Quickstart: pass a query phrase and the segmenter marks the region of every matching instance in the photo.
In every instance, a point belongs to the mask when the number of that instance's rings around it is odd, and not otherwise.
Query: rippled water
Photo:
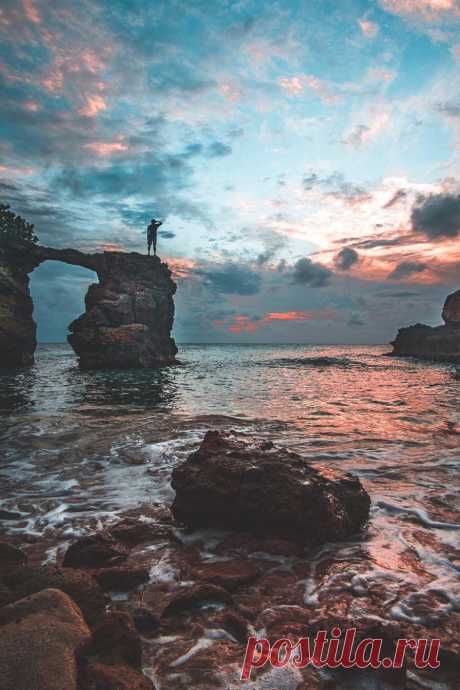
[[[0,510],[9,511],[0,522],[3,529],[26,540],[45,539],[51,559],[55,546],[104,522],[122,510],[148,502],[171,500],[170,475],[173,466],[195,448],[208,428],[225,428],[269,439],[301,453],[312,462],[328,464],[358,474],[373,499],[369,529],[360,541],[326,548],[317,553],[306,582],[305,601],[310,604],[339,584],[360,597],[383,596],[386,617],[445,626],[458,606],[459,526],[458,519],[460,440],[460,380],[452,366],[385,357],[388,347],[222,346],[183,346],[180,355],[184,365],[159,371],[81,373],[67,345],[41,346],[34,368],[1,374],[0,402],[3,426],[0,441]],[[328,563],[327,577],[322,575],[324,562]]]

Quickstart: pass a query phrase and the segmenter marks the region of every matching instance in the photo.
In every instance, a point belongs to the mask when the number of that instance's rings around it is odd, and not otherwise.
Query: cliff
[[[399,329],[397,336],[392,342],[393,350],[392,355],[401,356],[411,356],[427,360],[460,363],[460,289],[448,296],[445,302],[442,314],[445,324],[437,327],[432,327],[422,324],[418,324]]]
[[[70,249],[57,249],[32,245],[4,248],[0,254],[0,365],[8,368],[33,364],[36,345],[36,327],[32,317],[33,307],[29,289],[29,274],[44,261],[52,260],[85,267],[96,272],[99,282],[90,286],[85,299],[86,312],[70,324],[68,340],[78,356],[81,368],[100,369],[149,368],[174,363],[177,350],[174,340],[170,337],[174,316],[174,295],[176,287],[168,267],[157,257],[132,253],[110,252],[88,254]]]

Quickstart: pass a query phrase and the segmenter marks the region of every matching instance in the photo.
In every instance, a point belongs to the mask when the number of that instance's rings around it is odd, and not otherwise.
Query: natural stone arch
[[[36,346],[36,325],[33,319],[33,304],[29,288],[29,274],[44,261],[58,261],[90,269],[97,274],[99,282],[90,286],[85,297],[86,311],[70,324],[68,340],[79,358],[80,366],[89,369],[112,368],[148,368],[174,363],[177,350],[174,340],[170,337],[174,316],[174,295],[176,287],[168,267],[155,256],[147,256],[136,253],[108,252],[87,254],[73,249],[58,249],[33,245],[16,245],[0,251],[0,365],[8,368],[33,365]]]

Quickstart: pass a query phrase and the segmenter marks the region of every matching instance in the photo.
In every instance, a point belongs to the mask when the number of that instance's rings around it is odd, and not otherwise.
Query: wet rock
[[[232,597],[227,590],[212,584],[199,584],[176,591],[163,611],[163,615],[167,616],[209,604],[218,602],[231,605],[233,601]]]
[[[284,449],[265,450],[214,431],[208,431],[198,451],[192,453],[184,463],[174,469],[172,485],[176,492],[172,510],[177,520],[195,527],[223,526],[311,544],[332,540],[336,541],[348,538],[362,527],[369,515],[370,499],[357,478],[349,474],[340,474],[329,469],[310,466],[303,458]]]
[[[50,565],[37,568],[23,568],[3,577],[2,581],[6,588],[5,603],[7,598],[8,603],[48,588],[58,589],[66,593],[79,607],[87,623],[92,626],[105,614],[106,598],[100,586],[90,574],[84,571],[74,569],[60,568],[56,566]]]
[[[161,524],[143,521],[133,518],[125,518],[109,529],[109,533],[115,539],[129,546],[133,546],[145,543],[151,544],[170,540],[177,541],[170,526]]]
[[[103,533],[98,533],[86,537],[80,538],[69,547],[64,557],[63,564],[66,567],[79,568],[100,568],[109,567],[120,564],[128,558],[128,550],[111,537]]]
[[[236,612],[232,611],[224,611],[218,619],[222,628],[226,630],[240,643],[245,645],[250,634],[248,628],[248,621],[243,616]]]
[[[115,566],[91,571],[93,576],[104,590],[109,591],[127,591],[135,588],[149,580],[149,570],[146,568],[128,565],[126,566]]]
[[[132,617],[127,612],[114,611],[107,614],[105,618],[94,631],[86,646],[81,652],[81,656],[87,659],[96,658],[104,663],[117,664],[125,664],[140,670],[142,654],[140,638],[135,628]]]
[[[148,608],[144,606],[140,606],[132,609],[132,615],[135,626],[138,631],[143,634],[155,632],[160,625],[160,617],[153,612]]]
[[[17,569],[25,565],[27,561],[26,555],[18,548],[4,541],[0,541],[0,575],[6,574]]]
[[[79,690],[155,690],[151,681],[139,672],[125,665],[108,665],[94,660],[82,668],[79,675]]]
[[[17,512],[2,509],[1,511],[0,509],[0,520],[6,521],[13,520],[18,520],[21,518],[21,514]]]
[[[76,650],[90,639],[90,632],[77,606],[68,596],[59,590],[47,589],[0,609],[0,633],[2,641],[0,648],[0,689],[5,690],[77,690],[77,671]]]
[[[203,563],[199,568],[195,568],[192,572],[193,577],[198,580],[208,582],[222,587],[230,591],[234,591],[243,585],[252,584],[259,576],[259,570],[248,561],[238,560],[229,560],[227,561],[220,561],[213,563]]]
[[[397,336],[392,342],[393,350],[392,355],[416,357],[422,359],[436,361],[448,361],[460,364],[460,289],[446,298],[442,314],[446,325],[434,327],[418,324],[399,329]]]
[[[79,651],[79,690],[153,690],[153,685],[141,672],[142,651],[140,638],[135,628],[133,618],[127,613],[119,611],[108,614],[103,622],[96,629],[91,638]]]

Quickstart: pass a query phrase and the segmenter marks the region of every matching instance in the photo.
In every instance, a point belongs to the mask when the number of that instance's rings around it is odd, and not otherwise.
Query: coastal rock
[[[174,340],[170,336],[174,315],[174,295],[176,288],[169,269],[158,257],[142,255],[137,253],[109,252],[88,254],[70,249],[57,249],[30,244],[2,248],[0,255],[0,358],[3,366],[10,368],[33,364],[36,345],[36,326],[32,318],[33,306],[29,288],[29,274],[44,261],[53,260],[88,268],[97,274],[99,282],[90,286],[85,299],[86,312],[70,324],[69,342],[78,356],[81,367],[87,369],[108,369],[149,368],[175,363],[177,350]]]
[[[92,535],[80,538],[70,545],[65,554],[63,562],[64,567],[77,568],[108,568],[119,564],[126,560],[128,556],[128,551],[110,536],[103,533],[97,533]]]
[[[101,588],[94,578],[87,572],[70,568],[62,568],[52,565],[35,568],[23,567],[3,576],[1,581],[5,589],[1,598],[2,603],[10,603],[45,589],[59,589],[68,595],[79,607],[87,623],[92,626],[104,616],[106,604],[106,598]]]
[[[77,669],[76,650],[90,639],[90,632],[77,606],[67,595],[57,589],[47,589],[0,609],[0,633],[2,641],[0,648],[0,690],[34,690],[77,690]]]
[[[0,575],[6,574],[17,569],[26,564],[27,558],[23,551],[16,547],[4,541],[0,541]]]
[[[279,536],[310,544],[346,539],[359,530],[369,516],[370,499],[357,478],[349,474],[338,474],[330,469],[313,467],[297,454],[276,448],[266,450],[214,431],[208,431],[198,451],[190,455],[186,461],[173,470],[172,486],[177,493],[172,507],[176,519],[194,527],[212,527],[223,526],[273,536]]]
[[[33,305],[29,287],[29,274],[38,264],[34,259],[12,251],[7,254],[4,249],[0,248],[0,366],[6,368],[13,368],[32,365],[34,360],[34,353],[37,345],[36,336],[36,325],[32,317]]]
[[[442,314],[445,324],[435,327],[419,324],[399,329],[397,336],[392,342],[393,350],[392,355],[401,356],[410,356],[426,360],[460,363],[460,289],[447,297]]]
[[[80,648],[78,684],[79,690],[154,690],[152,683],[141,673],[142,650],[140,638],[136,630],[131,615],[118,611],[107,614],[106,618],[94,632],[90,640]]]

